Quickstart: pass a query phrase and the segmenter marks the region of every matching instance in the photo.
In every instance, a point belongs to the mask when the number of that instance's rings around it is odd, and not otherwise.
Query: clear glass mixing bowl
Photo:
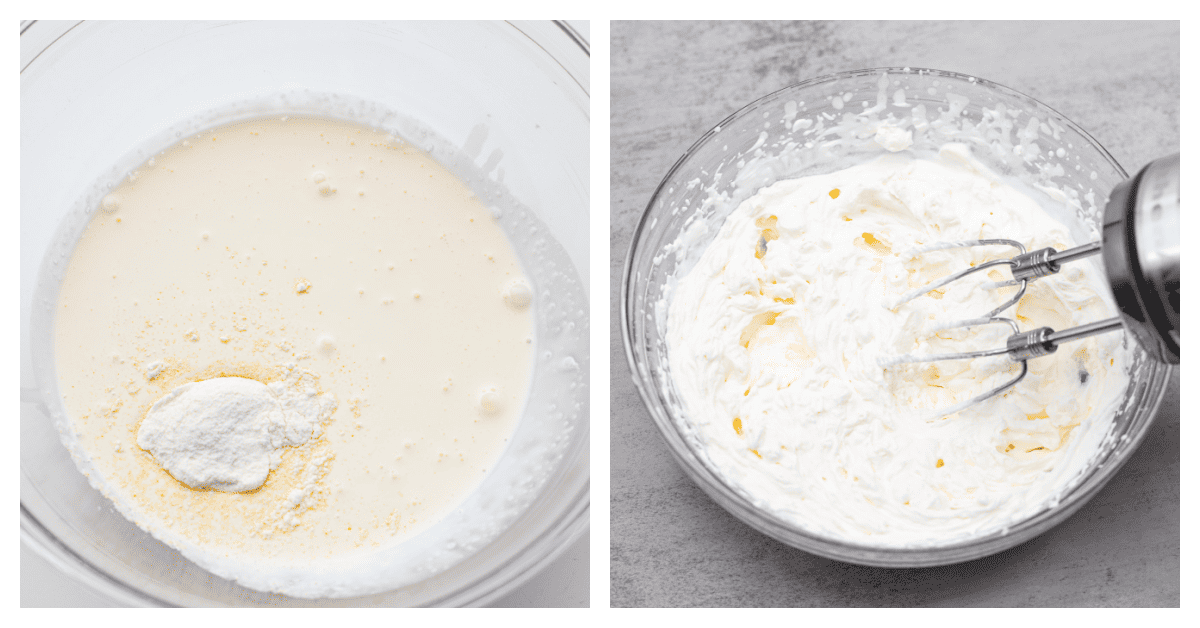
[[[996,171],[1024,183],[1033,195],[1048,189],[1080,203],[1073,235],[1079,243],[1098,239],[1100,217],[1109,191],[1128,175],[1104,148],[1069,119],[1030,97],[988,81],[951,72],[906,68],[882,68],[847,72],[812,79],[764,96],[734,113],[698,140],[673,166],[654,193],[635,232],[626,261],[621,296],[621,321],[626,353],[638,390],[675,459],[709,496],[743,522],[783,543],[830,558],[871,566],[914,567],[950,564],[996,553],[1034,537],[1066,519],[1097,493],[1128,459],[1147,432],[1166,389],[1171,370],[1133,346],[1132,377],[1110,431],[1086,471],[1052,506],[1003,530],[962,542],[926,548],[882,548],[843,542],[808,532],[756,507],[720,477],[687,427],[685,414],[671,377],[666,340],[666,310],[677,273],[686,272],[739,202],[780,179],[832,172],[868,160],[886,151],[874,138],[880,123],[889,122],[914,132],[913,151],[933,150],[947,141],[967,142],[979,159]],[[707,230],[687,231],[698,220],[707,224]]]
[[[52,565],[119,604],[134,606],[359,606],[484,605],[512,590],[554,559],[587,529],[589,513],[589,438],[587,400],[587,351],[589,56],[585,42],[564,23],[451,22],[381,23],[343,22],[84,22],[23,27],[21,89],[21,539]],[[355,598],[308,600],[253,591],[208,573],[125,519],[78,471],[51,419],[65,411],[55,393],[48,310],[57,292],[52,271],[61,261],[65,224],[83,224],[74,217],[95,206],[95,183],[123,175],[154,151],[173,143],[172,130],[225,121],[249,104],[305,109],[353,119],[375,114],[374,105],[409,116],[456,147],[530,212],[563,253],[549,273],[578,273],[581,288],[575,296],[553,301],[559,311],[546,313],[539,303],[539,327],[567,325],[583,338],[582,350],[573,356],[580,378],[576,405],[523,415],[514,443],[525,428],[554,424],[557,462],[538,473],[547,479],[523,513],[488,545],[435,577],[388,592]],[[540,387],[560,387],[562,355],[535,364],[533,399]]]

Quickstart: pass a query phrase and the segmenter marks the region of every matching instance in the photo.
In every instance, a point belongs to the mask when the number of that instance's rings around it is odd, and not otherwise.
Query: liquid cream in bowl
[[[530,392],[535,350],[534,285],[490,206],[424,151],[386,132],[347,122],[305,116],[281,116],[234,123],[194,135],[147,161],[107,194],[79,240],[62,278],[54,319],[54,357],[70,431],[64,437],[88,478],[130,519],[208,570],[255,589],[305,597],[338,597],[379,592],[439,571],[465,549],[475,549],[513,514],[497,504],[469,522],[449,515],[475,492],[506,451]],[[419,551],[420,563],[401,565],[380,557],[439,525],[451,540]]]

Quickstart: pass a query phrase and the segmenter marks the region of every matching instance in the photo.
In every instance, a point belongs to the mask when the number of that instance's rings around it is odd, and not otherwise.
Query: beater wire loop
[[[974,273],[1002,265],[1008,265],[1015,268],[1016,263],[1015,258],[991,260],[944,277],[905,294],[890,309],[895,309],[912,300]],[[953,248],[963,248],[977,246],[990,246],[997,245],[1015,247],[1023,256],[1026,252],[1024,245],[1018,241],[1003,239],[985,239],[935,243],[912,250],[905,254],[913,256],[928,252]],[[1021,287],[1012,297],[996,308],[983,315],[983,319],[993,317],[1018,302],[1024,295],[1028,285],[1028,279],[1020,280]],[[1003,283],[993,282],[985,285],[985,287],[999,287],[1005,285],[1015,285],[1016,281]]]

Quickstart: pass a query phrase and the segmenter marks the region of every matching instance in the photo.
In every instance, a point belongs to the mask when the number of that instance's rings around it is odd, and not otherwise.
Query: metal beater
[[[1028,253],[1020,242],[1001,239],[937,243],[910,252],[914,254],[951,248],[988,245],[1009,245],[1020,252],[1010,259],[991,260],[936,281],[902,296],[896,307],[968,275],[1000,265],[1010,265],[1013,280],[987,283],[986,288],[1021,285],[1015,296],[982,317],[942,326],[939,330],[972,327],[988,324],[1006,324],[1013,330],[1004,347],[979,351],[918,356],[908,355],[880,360],[881,366],[1006,355],[1011,361],[1021,363],[1020,373],[1011,380],[991,390],[939,412],[939,416],[949,415],[998,395],[1019,383],[1028,372],[1028,360],[1054,353],[1059,344],[1125,328],[1155,361],[1172,364],[1179,363],[1179,281],[1180,275],[1179,210],[1180,160],[1178,154],[1150,162],[1135,177],[1116,185],[1105,207],[1101,240],[1060,252],[1050,247]],[[1100,253],[1110,288],[1121,315],[1059,332],[1047,327],[1021,332],[1015,320],[997,315],[1018,302],[1031,281],[1059,272],[1062,264]]]

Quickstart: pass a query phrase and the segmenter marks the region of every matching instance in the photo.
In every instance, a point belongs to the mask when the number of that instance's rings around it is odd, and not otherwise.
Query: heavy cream
[[[1006,273],[956,283],[895,308],[894,303],[907,292],[956,270],[1016,251],[996,247],[908,253],[933,242],[991,238],[1015,238],[1031,249],[1049,246],[1064,249],[1079,243],[1034,200],[976,161],[965,145],[949,144],[929,159],[896,152],[841,171],[777,182],[740,203],[674,290],[668,307],[667,338],[671,376],[685,407],[686,421],[705,455],[727,483],[757,506],[805,530],[850,543],[898,547],[940,545],[1003,529],[1051,504],[1087,464],[1104,436],[1128,378],[1119,333],[1066,344],[1054,355],[1030,361],[1026,380],[1001,396],[943,419],[935,413],[1012,377],[1013,367],[1004,357],[882,367],[897,355],[945,353],[1002,346],[1008,328],[938,331],[941,324],[984,315],[1011,293],[981,288],[983,282],[1006,279]],[[1113,310],[1098,265],[1077,262],[1031,285],[1011,314],[1025,330],[1044,325],[1062,329],[1108,317]],[[911,134],[881,126],[875,142],[898,152],[911,144]]]
[[[532,286],[491,209],[426,153],[384,132],[325,119],[285,117],[234,124],[193,136],[147,162],[107,195],[76,247],[62,281],[55,318],[55,363],[80,465],[129,518],[211,571],[255,588],[309,597],[358,595],[401,585],[400,568],[381,564],[375,552],[403,543],[444,520],[484,479],[508,446],[529,389],[534,347]],[[219,412],[227,401],[254,429]],[[285,411],[317,400],[327,401],[314,413]],[[475,528],[490,529],[512,515],[506,514]]]

